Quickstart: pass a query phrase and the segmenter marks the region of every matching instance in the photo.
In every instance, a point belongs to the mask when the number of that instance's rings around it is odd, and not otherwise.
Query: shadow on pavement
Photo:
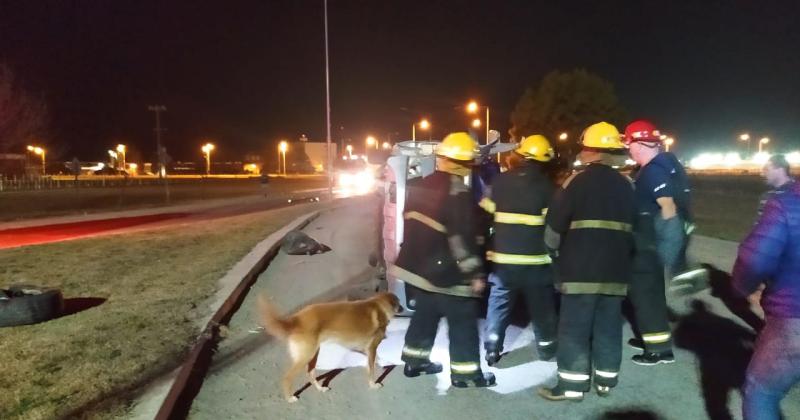
[[[731,286],[731,275],[709,264],[703,264],[709,274],[709,282],[711,289],[711,295],[720,299],[731,312],[741,319],[758,333],[764,326],[764,320],[754,312],[752,310],[750,302],[744,297],[740,296]]]
[[[651,411],[643,409],[618,409],[616,410],[603,413],[595,418],[598,420],[660,420],[663,419],[655,413]]]
[[[691,305],[692,311],[679,319],[673,335],[676,346],[693,352],[697,357],[706,412],[711,420],[734,418],[728,408],[729,391],[736,390],[741,392],[744,382],[746,369],[753,351],[756,334],[732,320],[710,312],[705,303],[699,300],[692,300]]]

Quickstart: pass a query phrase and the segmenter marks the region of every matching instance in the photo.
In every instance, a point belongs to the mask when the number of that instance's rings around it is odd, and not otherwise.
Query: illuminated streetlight
[[[207,143],[201,147],[201,149],[205,156],[206,162],[206,175],[210,175],[210,159],[211,151],[215,150],[215,146],[211,143]]]
[[[374,146],[377,150],[378,146],[378,143],[376,139],[372,136],[368,136],[366,139],[366,143],[368,148]]]
[[[770,140],[768,137],[764,137],[760,139],[758,145],[759,143],[759,148],[758,152],[761,153],[762,153],[763,149],[763,145],[768,144]]]
[[[430,128],[430,124],[428,120],[426,119],[422,119],[418,124],[420,128],[421,129],[425,130],[429,130]],[[412,141],[416,141],[416,129],[417,123],[413,124],[412,125]]]
[[[33,146],[29,145],[28,147],[27,145],[27,150],[37,155],[41,156],[42,170],[43,177],[46,173],[46,163],[45,156],[46,154],[45,149],[42,148],[37,146]]]
[[[348,157],[351,158],[352,158],[352,153],[353,149],[352,145],[347,144],[346,149],[348,153]]]
[[[283,158],[283,171],[284,177],[286,174],[286,152],[288,149],[288,143],[285,141],[281,141],[279,145],[279,151],[280,151]]]
[[[126,146],[123,144],[119,144],[115,147],[117,152],[121,157],[121,169],[125,170],[126,166]]]
[[[739,136],[739,140],[745,142],[747,142],[747,150],[748,156],[750,153],[750,136],[748,133],[744,133]]]
[[[382,148],[385,150],[389,149],[391,148],[391,144],[388,142],[383,142],[382,144]]]
[[[490,111],[488,106],[484,106],[486,109],[486,116],[485,120],[486,128],[486,143],[488,144],[489,140],[490,120]],[[467,113],[474,113],[478,111],[481,106],[475,101],[470,101],[466,107]]]
[[[118,153],[115,151],[110,149],[107,151],[111,160],[109,165],[113,168],[117,168],[118,166]]]
[[[562,132],[558,137],[561,142],[566,141],[568,137],[568,134],[566,132]]]
[[[475,128],[480,128],[481,126],[481,120],[477,118],[472,121],[472,127]]]
[[[670,148],[674,143],[674,138],[670,137],[667,137],[664,141],[666,151],[669,152]]]

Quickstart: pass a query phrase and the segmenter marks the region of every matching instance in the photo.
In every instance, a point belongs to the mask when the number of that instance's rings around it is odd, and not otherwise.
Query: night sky
[[[329,0],[333,138],[352,137],[359,145],[367,135],[409,139],[412,122],[424,116],[432,120],[434,137],[465,128],[468,120],[460,107],[473,98],[492,107],[492,126],[508,137],[509,115],[521,93],[550,70],[583,67],[611,81],[630,116],[646,116],[677,137],[679,152],[688,153],[718,145],[733,145],[738,134],[747,130],[753,137],[769,136],[776,148],[800,148],[800,2],[705,1],[424,1]],[[107,148],[121,141],[148,157],[155,149],[153,113],[146,110],[149,103],[166,105],[164,142],[172,156],[179,159],[199,159],[201,141],[211,138],[218,146],[220,158],[240,158],[246,151],[272,156],[277,140],[306,134],[313,140],[325,139],[323,0],[250,1],[66,0],[0,0],[0,60],[10,64],[28,89],[45,94],[52,116],[52,134],[45,143],[63,158],[102,159]]]

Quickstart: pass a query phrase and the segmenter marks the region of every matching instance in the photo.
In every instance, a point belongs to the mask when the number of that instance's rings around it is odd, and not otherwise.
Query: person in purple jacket
[[[740,295],[749,296],[761,290],[761,304],[765,313],[765,326],[759,334],[753,355],[746,372],[745,394],[743,404],[743,417],[747,419],[780,419],[780,402],[792,386],[800,382],[800,184],[796,183],[779,195],[772,195],[765,203],[763,212],[750,233],[740,245],[732,276],[732,286]]]

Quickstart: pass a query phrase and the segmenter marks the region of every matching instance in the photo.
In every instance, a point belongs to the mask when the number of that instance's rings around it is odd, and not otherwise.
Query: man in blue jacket
[[[781,194],[772,195],[765,204],[762,214],[751,232],[740,245],[733,272],[732,285],[737,292],[744,296],[749,296],[763,288],[761,303],[766,316],[764,328],[760,331],[753,356],[747,369],[743,413],[745,419],[780,419],[780,402],[791,387],[800,381],[800,184],[795,183],[792,187]]]

